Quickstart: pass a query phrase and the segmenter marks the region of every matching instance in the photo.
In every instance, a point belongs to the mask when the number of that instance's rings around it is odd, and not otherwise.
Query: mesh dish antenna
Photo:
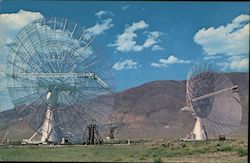
[[[114,86],[111,66],[108,61],[107,57],[98,52],[94,44],[94,36],[83,28],[80,28],[78,24],[65,19],[55,18],[46,19],[44,18],[34,21],[23,28],[17,35],[14,41],[9,46],[10,50],[6,72],[9,80],[8,85],[8,90],[13,103],[17,110],[21,111],[25,110],[29,114],[24,119],[36,133],[28,141],[39,135],[39,142],[58,142],[65,137],[69,138],[72,142],[81,140],[88,121],[94,119],[101,128],[109,123],[109,117],[112,111],[114,100],[113,91],[114,93]]]
[[[196,120],[195,125],[192,132],[187,137],[188,139],[197,140],[206,140],[209,134],[212,134],[216,136],[221,135],[227,135],[240,126],[242,115],[242,109],[238,92],[239,91],[238,86],[233,84],[231,80],[224,74],[219,72],[212,64],[205,63],[196,65],[190,70],[187,76],[186,89],[186,104],[187,106],[182,109],[187,110],[192,112]]]

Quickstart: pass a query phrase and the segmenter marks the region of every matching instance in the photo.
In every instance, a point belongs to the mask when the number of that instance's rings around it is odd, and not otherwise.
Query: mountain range
[[[186,81],[162,80],[160,81],[154,81],[116,93],[115,95],[114,114],[116,115],[118,124],[117,126],[115,135],[119,138],[178,138],[185,137],[193,128],[195,120],[191,113],[186,111],[181,111],[181,108],[185,106],[185,101]],[[236,73],[227,73],[226,75],[231,79],[234,84],[239,85],[239,92],[242,108],[242,117],[241,126],[227,137],[234,138],[246,138],[248,133],[248,121],[249,99],[249,73]],[[25,124],[23,123],[21,128],[19,127],[23,116],[22,114],[17,114],[14,109],[0,112],[0,142],[4,135],[8,135],[14,139],[26,138],[31,136],[33,131]]]

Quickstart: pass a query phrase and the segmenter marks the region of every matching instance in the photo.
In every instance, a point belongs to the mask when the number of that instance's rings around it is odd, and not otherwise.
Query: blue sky
[[[250,3],[242,2],[148,2],[125,2],[71,1],[8,1],[2,0],[0,3],[0,36],[1,40],[0,45],[1,55],[0,53],[1,76],[0,80],[1,84],[0,93],[0,111],[4,100],[10,102],[3,108],[11,108],[12,106],[8,97],[3,70],[5,63],[8,49],[5,45],[7,42],[13,40],[16,33],[25,25],[36,18],[45,17],[61,17],[69,19],[87,28],[97,36],[96,40],[109,60],[112,65],[114,73],[117,92],[151,81],[158,80],[185,80],[188,71],[194,63],[207,62],[212,62],[220,67],[222,71],[231,72],[248,72],[249,48],[249,13]]]

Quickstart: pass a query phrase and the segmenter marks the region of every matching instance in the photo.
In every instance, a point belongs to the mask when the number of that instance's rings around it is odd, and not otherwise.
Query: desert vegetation
[[[175,161],[184,162],[188,161],[201,162],[199,161],[208,162],[247,162],[248,148],[246,139],[230,140],[221,141],[217,140],[210,140],[198,142],[186,142],[179,140],[160,139],[154,140],[143,139],[137,140],[131,140],[129,141],[124,139],[120,140],[108,141],[101,145],[92,146],[76,145],[17,145],[19,144],[12,145],[8,144],[0,146],[0,159],[3,161],[78,161],[123,162],[164,162]]]

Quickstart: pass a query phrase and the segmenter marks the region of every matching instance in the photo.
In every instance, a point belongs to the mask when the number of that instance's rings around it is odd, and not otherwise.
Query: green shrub
[[[162,163],[162,162],[161,158],[158,157],[154,159],[154,163]]]
[[[233,151],[233,147],[229,145],[223,145],[225,146],[217,147],[217,151],[228,152]]]
[[[167,145],[163,143],[163,144],[160,145],[163,147],[167,147]]]
[[[240,157],[248,156],[248,150],[245,148],[239,148],[238,147],[237,152]]]
[[[119,158],[114,161],[117,162],[115,161],[119,162],[120,161],[121,163],[122,159],[120,158]]]

